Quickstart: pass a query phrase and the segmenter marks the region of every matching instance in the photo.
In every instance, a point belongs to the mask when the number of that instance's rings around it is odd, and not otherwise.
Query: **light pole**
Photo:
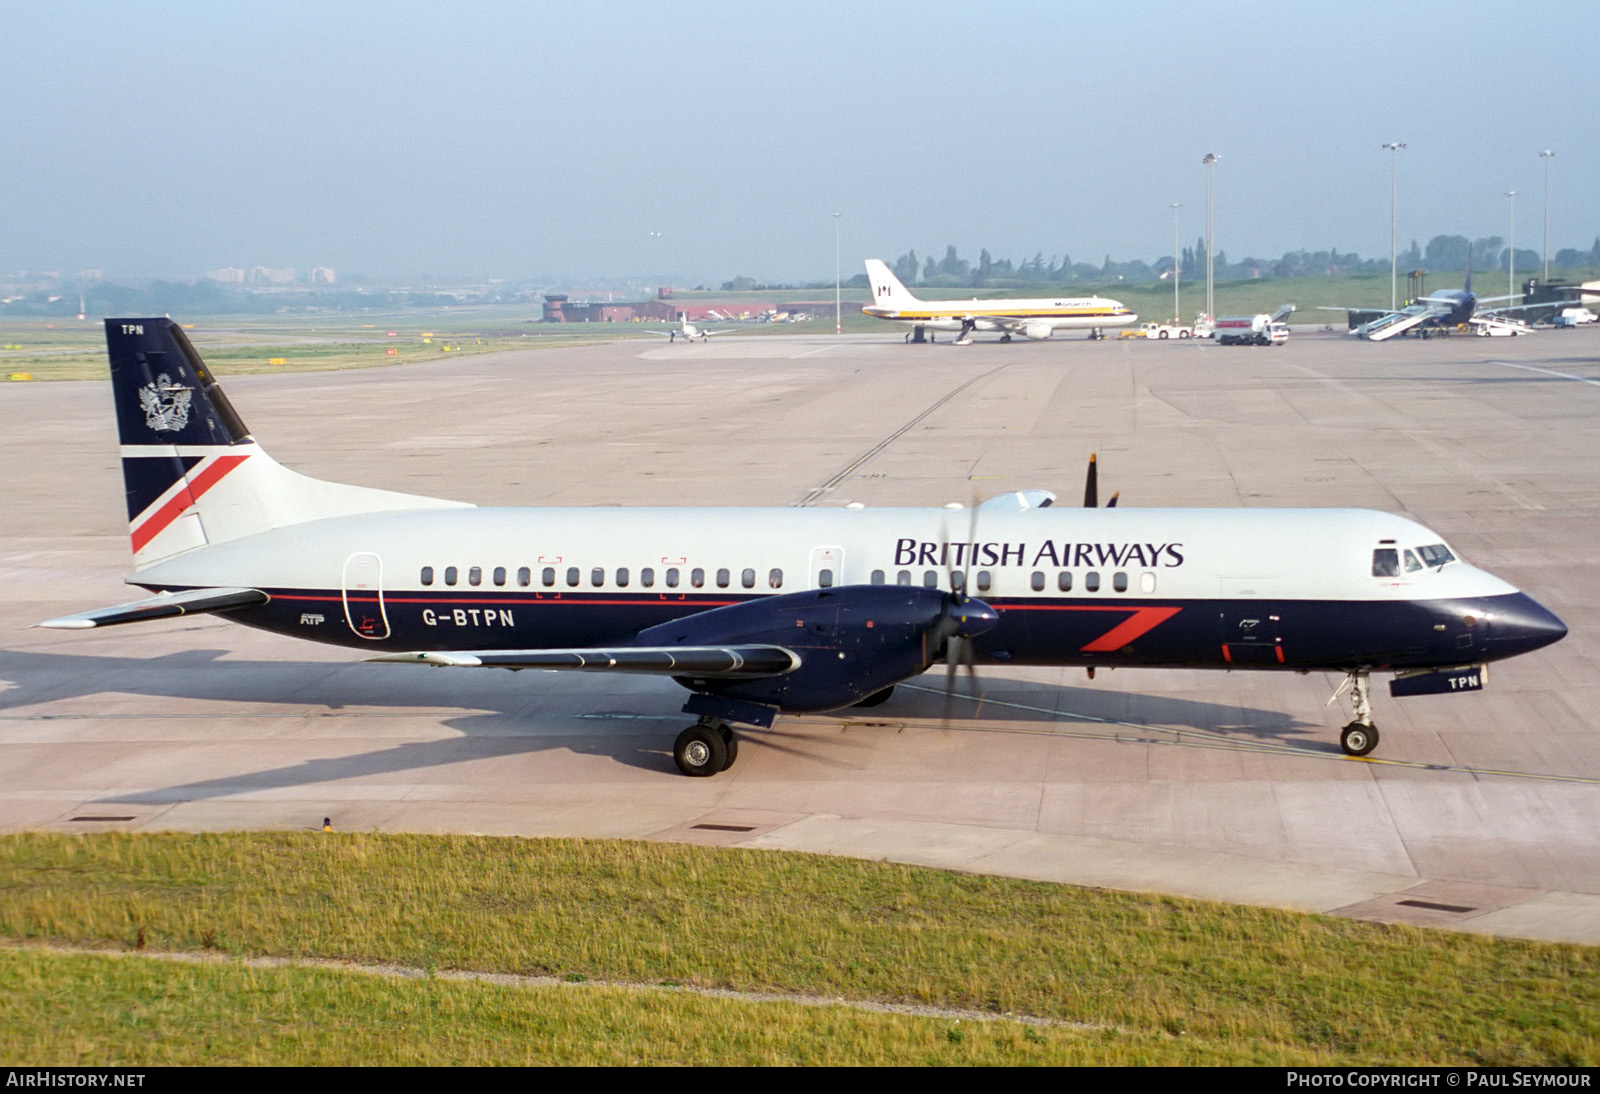
[[[1207,153],[1201,163],[1206,167],[1207,187],[1206,210],[1206,259],[1207,263],[1206,278],[1206,315],[1215,318],[1214,299],[1213,195],[1213,169],[1220,156],[1214,153]]]
[[[1515,198],[1518,192],[1512,189],[1505,192],[1505,196],[1509,199],[1510,217],[1510,244],[1508,250],[1508,297],[1514,296],[1515,232]]]
[[[1403,142],[1386,142],[1381,147],[1391,151],[1391,312],[1397,309],[1397,152],[1408,146]]]
[[[1179,248],[1178,211],[1182,207],[1181,203],[1171,203],[1173,214],[1174,249],[1173,260],[1174,304],[1174,323],[1181,325],[1180,291],[1179,286],[1181,274],[1181,256]]]
[[[840,281],[840,253],[839,238],[840,213],[836,211],[833,215],[835,220],[836,280],[836,335],[842,333],[842,311]]]
[[[1556,154],[1553,150],[1547,149],[1538,153],[1545,163],[1544,223],[1543,254],[1543,281],[1548,284],[1549,278],[1549,213],[1550,191],[1550,162]]]

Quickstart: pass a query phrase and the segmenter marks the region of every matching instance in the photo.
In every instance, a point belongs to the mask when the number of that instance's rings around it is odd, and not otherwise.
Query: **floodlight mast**
[[[1517,190],[1511,189],[1505,192],[1505,196],[1509,199],[1510,217],[1510,239],[1507,253],[1508,267],[1508,298],[1515,295],[1514,283],[1515,251],[1515,198],[1517,194]]]
[[[840,251],[839,238],[840,213],[836,211],[833,215],[835,223],[836,279],[836,336],[842,332],[842,310],[840,280]]]
[[[1545,165],[1544,220],[1543,247],[1543,282],[1547,284],[1549,280],[1549,222],[1550,200],[1550,162],[1556,154],[1553,149],[1542,150],[1539,154]]]
[[[1206,210],[1206,259],[1207,263],[1206,282],[1206,316],[1215,318],[1214,297],[1213,197],[1213,165],[1222,158],[1216,153],[1207,153],[1201,162],[1206,168],[1207,189]]]
[[[1174,242],[1173,255],[1174,320],[1174,324],[1181,324],[1180,292],[1179,287],[1181,275],[1181,255],[1179,249],[1178,210],[1182,208],[1182,203],[1171,203],[1171,208],[1173,212],[1173,238]]]
[[[1390,311],[1397,310],[1397,152],[1407,147],[1406,142],[1386,142],[1381,147],[1391,151],[1391,300]]]

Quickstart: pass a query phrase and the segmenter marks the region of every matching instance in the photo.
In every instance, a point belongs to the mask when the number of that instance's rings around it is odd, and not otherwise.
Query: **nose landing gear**
[[[1343,727],[1340,736],[1341,747],[1346,754],[1353,756],[1366,756],[1376,748],[1379,741],[1379,733],[1372,720],[1369,693],[1369,670],[1362,668],[1349,672],[1346,682],[1351,690],[1354,719]]]

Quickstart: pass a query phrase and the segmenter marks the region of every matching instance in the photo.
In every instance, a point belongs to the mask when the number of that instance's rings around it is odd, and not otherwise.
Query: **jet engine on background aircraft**
[[[1025,337],[1034,340],[1044,340],[1050,338],[1052,331],[1051,325],[1043,322],[1030,322],[1023,327],[1022,332]]]

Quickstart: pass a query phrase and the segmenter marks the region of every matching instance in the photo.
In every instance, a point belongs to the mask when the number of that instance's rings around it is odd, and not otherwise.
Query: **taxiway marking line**
[[[1535,366],[1519,364],[1503,361],[1492,361],[1488,363],[1546,375],[1600,387],[1600,380],[1580,376]]]

